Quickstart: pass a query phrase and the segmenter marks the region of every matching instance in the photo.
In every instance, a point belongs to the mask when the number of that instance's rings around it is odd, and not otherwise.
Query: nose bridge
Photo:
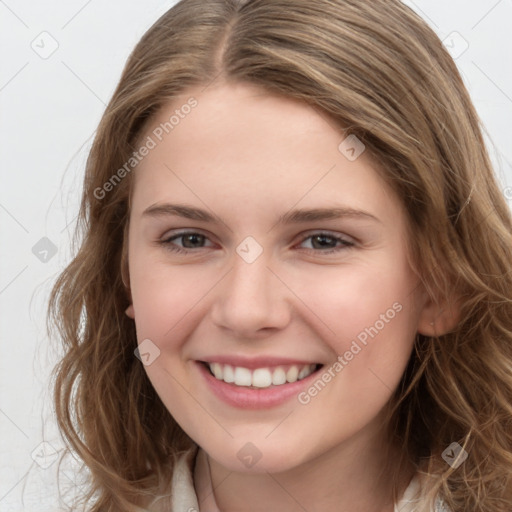
[[[270,258],[263,250],[256,258],[253,251],[250,258],[245,257],[255,248],[250,247],[247,253],[239,253],[239,247],[248,248],[241,243],[233,257],[231,270],[221,283],[216,292],[215,299],[212,309],[212,318],[216,324],[242,334],[248,335],[261,329],[272,327],[283,327],[287,321],[287,306],[283,286],[270,269]]]
[[[268,295],[268,287],[272,285],[270,278],[272,275],[268,268],[270,263],[267,257],[262,255],[254,261],[247,261],[238,256],[234,258],[233,267],[230,278],[231,297],[239,296],[241,299],[246,298],[250,298],[256,301],[263,303]]]

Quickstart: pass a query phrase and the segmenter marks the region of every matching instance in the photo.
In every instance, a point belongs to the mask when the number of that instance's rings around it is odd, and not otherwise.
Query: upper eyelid
[[[183,236],[191,234],[199,234],[203,236],[211,241],[211,236],[208,234],[199,229],[188,229],[190,230],[186,230],[175,232],[170,233],[172,232],[166,231],[163,236],[162,234],[161,240],[163,241],[168,240],[172,238],[178,238],[181,236]]]

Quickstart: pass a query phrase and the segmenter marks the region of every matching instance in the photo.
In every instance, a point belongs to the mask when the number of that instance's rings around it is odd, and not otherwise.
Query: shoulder
[[[420,501],[421,486],[419,478],[416,474],[412,479],[399,502],[395,506],[394,512],[415,512]],[[431,512],[451,512],[451,511],[440,497],[437,497],[434,508]]]

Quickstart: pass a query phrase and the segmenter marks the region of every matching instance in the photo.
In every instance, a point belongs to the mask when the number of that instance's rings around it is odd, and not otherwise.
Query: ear
[[[135,318],[135,314],[134,309],[132,302],[129,274],[128,257],[128,223],[126,224],[124,232],[122,252],[120,268],[121,275],[121,279],[127,293],[130,303],[130,304],[125,311],[125,314],[129,317],[133,319]]]
[[[435,337],[443,335],[453,331],[457,326],[460,320],[460,300],[453,296],[449,296],[442,300],[434,300],[432,297],[428,296],[421,312],[418,324],[418,333],[430,337]]]

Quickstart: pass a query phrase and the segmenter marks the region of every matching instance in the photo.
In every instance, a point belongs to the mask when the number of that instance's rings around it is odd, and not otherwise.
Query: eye
[[[311,240],[309,251],[320,252],[323,254],[329,254],[339,252],[355,246],[355,243],[344,238],[325,232],[319,232],[317,233],[311,234],[301,240],[301,244],[307,241]]]
[[[335,253],[349,248],[355,246],[354,242],[327,232],[318,232],[310,235],[303,238],[299,245],[303,245],[306,241],[310,241],[310,247],[305,249],[313,252],[325,254]],[[189,231],[176,234],[158,242],[169,250],[178,253],[185,253],[192,252],[196,249],[201,249],[207,247],[203,244],[209,240],[206,235],[198,232]],[[181,240],[181,246],[176,244],[175,240]]]
[[[203,248],[203,244],[208,238],[204,235],[200,233],[196,232],[188,231],[190,232],[184,232],[172,235],[172,236],[160,241],[159,243],[165,246],[169,250],[175,252],[182,253],[186,253],[194,249],[198,249]],[[179,240],[180,238],[182,242],[182,246],[177,245],[174,241]]]

